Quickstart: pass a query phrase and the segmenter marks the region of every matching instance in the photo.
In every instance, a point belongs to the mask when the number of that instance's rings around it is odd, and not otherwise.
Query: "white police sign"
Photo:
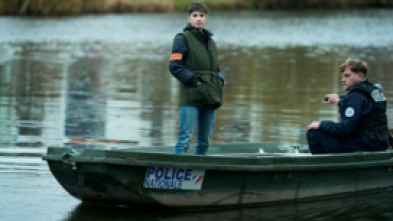
[[[200,190],[204,179],[205,170],[199,169],[176,168],[158,167],[148,167],[146,171],[146,176],[144,182],[144,188],[165,189],[190,190]]]

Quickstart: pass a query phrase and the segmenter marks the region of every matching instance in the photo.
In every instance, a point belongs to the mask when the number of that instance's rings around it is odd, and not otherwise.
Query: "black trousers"
[[[319,130],[311,130],[307,133],[307,137],[309,148],[312,154],[335,153],[342,153],[349,152],[364,151],[363,145],[359,145],[359,140],[353,139],[344,139],[332,136],[322,132]]]

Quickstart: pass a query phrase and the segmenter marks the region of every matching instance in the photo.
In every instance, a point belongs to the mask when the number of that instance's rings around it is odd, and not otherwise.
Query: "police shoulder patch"
[[[355,112],[353,108],[351,107],[347,107],[345,111],[345,115],[346,117],[350,117],[354,116]]]
[[[379,102],[386,101],[386,99],[383,93],[381,92],[383,91],[377,90],[373,90],[371,94],[371,96],[375,102]]]

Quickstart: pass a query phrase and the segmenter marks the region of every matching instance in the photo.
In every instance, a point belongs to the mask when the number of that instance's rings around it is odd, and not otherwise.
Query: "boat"
[[[84,202],[90,202],[130,206],[142,206],[146,208],[169,208],[173,209],[220,208],[246,207],[288,202],[346,196],[365,192],[385,190],[393,187],[393,151],[369,152],[312,155],[308,152],[306,147],[298,146],[293,147],[272,143],[232,143],[230,144],[213,144],[209,149],[209,155],[204,156],[191,154],[177,155],[172,153],[174,147],[116,147],[116,145],[102,147],[94,144],[88,147],[73,146],[49,147],[43,158],[47,162],[52,173],[59,183],[68,193]]]

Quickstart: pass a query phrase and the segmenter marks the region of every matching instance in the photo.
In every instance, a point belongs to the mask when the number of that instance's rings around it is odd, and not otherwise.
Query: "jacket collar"
[[[201,31],[193,26],[192,26],[189,22],[183,30],[185,31],[187,30],[197,33],[201,34],[199,35],[204,38],[205,37],[211,38],[213,35],[213,33],[212,33],[206,29],[202,29]]]

